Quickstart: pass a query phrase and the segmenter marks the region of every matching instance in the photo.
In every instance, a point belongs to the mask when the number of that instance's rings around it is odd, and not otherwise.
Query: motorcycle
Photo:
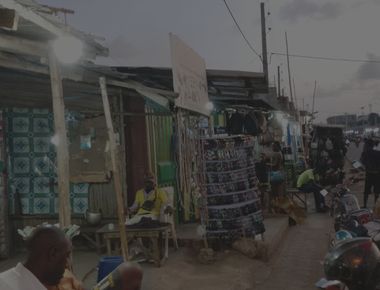
[[[347,232],[354,237],[371,237],[365,225],[373,220],[372,213],[369,209],[361,209],[355,194],[351,193],[349,188],[345,185],[353,181],[348,180],[345,184],[336,185],[329,193],[329,198],[330,216],[334,218],[334,224],[335,236],[331,237],[329,245],[330,249],[334,247],[337,241],[339,241],[339,232]]]
[[[343,229],[346,230],[356,232],[358,228],[361,228],[356,224],[352,222],[355,221],[360,225],[364,225],[372,220],[372,212],[368,209],[361,209],[358,201],[355,194],[351,193],[348,187],[344,184],[341,184],[330,190],[330,194],[329,201],[327,202],[330,209],[330,216],[334,218],[334,227],[336,232]],[[359,236],[363,236],[361,233]]]
[[[332,249],[328,253],[324,261],[324,269],[326,277],[329,281],[338,280],[350,290],[380,290],[380,252],[378,248],[370,238],[356,238],[345,240],[339,243]]]
[[[348,214],[352,212],[360,209],[359,203],[355,195],[351,193],[348,187],[344,184],[338,184],[334,188],[330,190],[330,201],[328,205],[330,209],[330,216],[334,218],[339,215]]]

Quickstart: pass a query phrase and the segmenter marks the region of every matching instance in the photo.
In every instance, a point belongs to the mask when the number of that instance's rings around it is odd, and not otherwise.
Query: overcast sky
[[[177,34],[204,58],[208,68],[253,71],[262,71],[260,60],[250,51],[233,22],[222,0],[39,0],[39,2],[54,6],[74,9],[76,14],[68,16],[68,23],[82,30],[105,38],[105,43],[110,49],[111,57],[101,62],[113,65],[138,66],[170,66],[169,32]],[[265,0],[270,15],[267,15],[267,26],[272,29],[268,32],[268,44],[269,52],[285,52],[284,31],[288,32],[290,54],[359,59],[380,59],[380,39],[378,29],[380,25],[380,0]],[[316,106],[321,121],[333,113],[361,113],[361,107],[365,106],[364,112],[368,114],[370,102],[374,111],[380,112],[380,63],[357,63],[309,60],[296,58],[291,58],[291,67],[295,80],[297,97],[301,107],[303,98],[310,107],[315,79],[318,83]],[[259,53],[261,53],[260,6],[258,0],[227,0],[235,16],[246,36]],[[281,65],[283,85],[288,92],[288,78],[285,58],[278,56],[271,56],[270,77],[271,83],[277,70],[277,65]]]

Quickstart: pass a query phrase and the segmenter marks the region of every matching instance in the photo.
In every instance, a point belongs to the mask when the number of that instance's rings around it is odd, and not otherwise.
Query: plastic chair
[[[164,213],[164,209],[163,207],[161,214],[160,220],[163,222],[170,224],[170,230],[166,232],[165,243],[165,256],[167,259],[168,255],[168,250],[169,236],[171,235],[175,249],[179,249],[178,243],[175,226],[174,215],[172,214],[166,214]],[[168,187],[160,188],[165,191],[167,195],[168,201],[168,205],[170,205],[174,210],[174,187],[170,186],[171,187]]]

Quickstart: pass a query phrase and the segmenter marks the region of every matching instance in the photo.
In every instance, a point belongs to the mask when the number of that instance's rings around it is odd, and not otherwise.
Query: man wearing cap
[[[138,191],[135,196],[135,200],[133,204],[128,211],[132,213],[137,212],[135,216],[128,220],[127,219],[126,225],[132,225],[136,224],[140,222],[142,218],[149,218],[153,220],[159,220],[162,208],[164,208],[165,213],[172,213],[172,209],[170,205],[168,205],[168,199],[165,191],[156,187],[155,176],[151,173],[147,173],[144,177],[144,188]]]

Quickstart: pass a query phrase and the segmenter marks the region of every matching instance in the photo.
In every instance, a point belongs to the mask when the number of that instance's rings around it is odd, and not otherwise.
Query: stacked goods
[[[8,215],[8,209],[6,189],[5,168],[4,168],[6,163],[5,152],[4,127],[4,123],[3,114],[0,110],[0,258],[7,258],[9,254],[9,242],[8,223],[7,219]]]
[[[207,206],[208,212],[207,233],[208,237],[215,237],[231,241],[238,239],[242,236],[253,236],[264,232],[263,219],[260,200],[258,192],[256,175],[255,170],[255,156],[254,152],[255,138],[248,136],[231,136],[227,137],[217,137],[207,138],[202,140],[203,152],[203,158],[205,181],[205,190],[207,193]]]

